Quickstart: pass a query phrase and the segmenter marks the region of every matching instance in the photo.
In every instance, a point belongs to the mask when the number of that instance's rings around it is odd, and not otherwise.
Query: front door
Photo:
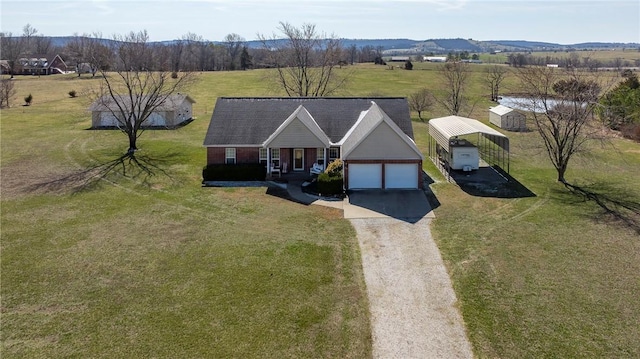
[[[294,171],[303,171],[304,169],[304,149],[294,149],[293,152],[294,161],[293,168]]]

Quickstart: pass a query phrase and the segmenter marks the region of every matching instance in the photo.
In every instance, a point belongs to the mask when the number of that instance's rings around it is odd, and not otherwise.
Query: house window
[[[340,156],[340,152],[338,147],[331,147],[329,150],[329,157],[330,161],[332,161],[339,158]]]
[[[324,165],[324,148],[317,148],[316,164],[317,163],[320,165]]]
[[[280,149],[278,148],[275,148],[271,149],[271,159],[273,166],[278,167],[280,166]]]
[[[266,148],[260,148],[259,151],[259,162],[264,165],[268,164],[267,163],[267,154],[268,152]]]
[[[228,164],[235,164],[236,162],[236,149],[234,148],[226,148],[225,151],[225,163]]]

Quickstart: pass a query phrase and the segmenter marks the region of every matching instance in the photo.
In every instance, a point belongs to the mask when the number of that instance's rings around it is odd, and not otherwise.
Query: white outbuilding
[[[142,123],[142,127],[147,128],[176,128],[192,120],[192,106],[195,101],[187,95],[178,93],[168,96],[162,104],[156,107],[146,120]],[[104,96],[99,98],[93,103],[89,109],[92,113],[92,128],[117,128],[124,125],[123,120],[118,117],[122,117],[120,113],[119,105],[127,108],[131,108],[131,100],[122,94],[118,102],[114,101],[112,96]],[[135,99],[134,105],[143,104],[144,100]]]
[[[499,105],[494,107],[490,108],[489,113],[489,117],[490,123],[502,129],[513,131],[527,131],[526,122],[526,116],[522,113],[517,110],[511,108],[503,105]]]

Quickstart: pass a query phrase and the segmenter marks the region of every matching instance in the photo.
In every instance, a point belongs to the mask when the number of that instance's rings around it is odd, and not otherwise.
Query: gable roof
[[[443,148],[449,148],[449,140],[454,137],[478,133],[494,142],[507,151],[509,150],[509,142],[508,137],[496,130],[474,119],[452,115],[445,117],[437,118],[429,120],[429,133]]]
[[[300,105],[278,128],[263,144],[264,147],[269,147],[273,140],[275,140],[293,121],[298,120],[323,144],[328,147],[330,144],[330,140],[315,121],[311,115],[304,107],[305,106]]]
[[[364,112],[371,108],[371,101],[375,101],[401,131],[413,139],[413,132],[408,104],[406,98],[390,97],[357,98],[351,97],[342,98],[334,97],[274,97],[234,98],[222,97],[217,100],[204,142],[204,146],[223,146],[227,145],[262,146],[301,105],[319,128],[328,138],[331,143],[339,143]]]
[[[408,137],[375,102],[372,101],[369,109],[360,116],[357,122],[345,136],[341,142],[343,142],[343,158],[347,158],[375,129],[383,123],[386,123],[397,136],[399,140],[403,141],[407,145],[416,153],[419,158],[424,158],[421,152],[417,147],[413,139]]]
[[[21,57],[18,61],[19,66],[26,69],[46,69],[50,68],[53,64],[56,58],[66,67],[66,65],[62,59],[58,54],[32,54],[27,56]]]
[[[516,110],[509,107],[502,105],[497,105],[499,106],[492,107],[490,108],[490,112],[492,112],[501,116]]]
[[[169,96],[164,103],[157,107],[155,111],[170,111],[175,110],[186,100],[193,104],[195,101],[189,96],[185,94],[177,93]],[[113,98],[109,95],[106,95],[99,98],[93,102],[89,108],[90,111],[108,111],[112,110],[117,111],[118,109]],[[129,104],[129,98],[125,95],[118,95],[123,103]]]

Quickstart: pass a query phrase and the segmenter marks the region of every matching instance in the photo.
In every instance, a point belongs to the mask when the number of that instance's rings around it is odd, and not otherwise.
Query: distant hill
[[[483,41],[468,39],[455,38],[453,39],[436,39],[422,40],[400,39],[341,39],[343,46],[349,47],[354,45],[359,48],[367,46],[374,48],[380,48],[384,51],[385,55],[431,53],[442,54],[465,51],[471,52],[514,51],[541,51],[564,50],[594,50],[632,48],[640,48],[640,43],[623,43],[589,42],[574,44],[564,44],[519,40],[497,40]],[[72,40],[73,36],[51,37],[54,46],[63,47]],[[257,48],[262,47],[262,42],[255,40],[247,41],[248,48]],[[167,45],[180,40],[169,40],[155,43]],[[103,43],[107,44],[113,41],[109,39],[100,39]],[[213,43],[220,44],[223,42],[213,41]]]

